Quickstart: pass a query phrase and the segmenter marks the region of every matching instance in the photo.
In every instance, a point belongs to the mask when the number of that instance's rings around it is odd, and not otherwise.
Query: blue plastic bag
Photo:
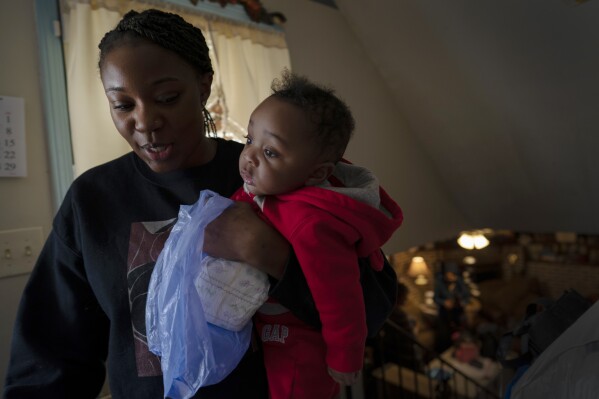
[[[190,398],[201,387],[218,383],[234,370],[246,352],[250,342],[252,325],[248,323],[241,331],[234,332],[216,326],[206,322],[200,298],[194,284],[202,260],[206,255],[201,252],[205,227],[234,202],[208,190],[203,190],[197,203],[190,206],[182,205],[179,210],[178,219],[169,236],[154,268],[149,286],[146,308],[146,330],[149,350],[161,358],[164,387],[164,396],[176,399]]]

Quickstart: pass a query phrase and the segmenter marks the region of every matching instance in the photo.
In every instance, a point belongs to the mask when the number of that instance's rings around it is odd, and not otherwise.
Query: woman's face
[[[102,81],[109,104],[112,118],[117,129],[133,150],[154,172],[162,173],[204,164],[211,159],[215,143],[206,137],[204,130],[203,107],[210,93],[212,74],[199,75],[194,68],[175,53],[147,41],[138,41],[117,46],[106,55],[100,72]]]

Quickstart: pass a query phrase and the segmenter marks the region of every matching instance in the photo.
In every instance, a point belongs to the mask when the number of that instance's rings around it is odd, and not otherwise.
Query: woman
[[[214,127],[204,106],[209,95],[213,72],[206,43],[201,31],[174,14],[148,10],[127,13],[114,30],[107,33],[100,43],[100,73],[115,127],[132,148],[131,153],[85,172],[72,184],[53,223],[53,228],[25,290],[17,318],[4,394],[6,398],[50,397],[55,398],[96,398],[105,379],[105,361],[113,398],[163,398],[163,389],[159,360],[148,351],[145,336],[145,298],[152,269],[177,215],[180,204],[193,204],[202,190],[209,189],[228,197],[241,185],[237,164],[242,145],[205,136]],[[295,258],[287,242],[255,216],[252,210],[240,204],[226,212],[208,227],[203,247],[209,255],[243,261],[268,273],[273,278],[271,295],[305,319],[317,323],[317,316]],[[196,398],[267,398],[265,375],[260,351],[251,347],[236,370],[220,383],[200,390]]]

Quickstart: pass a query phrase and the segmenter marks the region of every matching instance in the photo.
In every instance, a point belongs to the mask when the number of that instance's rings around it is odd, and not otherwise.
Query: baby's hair
[[[316,138],[322,146],[321,153],[329,157],[331,161],[336,162],[342,158],[353,132],[355,125],[354,119],[348,106],[334,94],[333,89],[313,83],[305,77],[284,70],[281,79],[275,79],[271,86],[273,92],[272,96],[288,102],[302,109],[314,126]]]
[[[141,39],[151,42],[175,53],[187,62],[201,75],[208,73],[213,73],[213,69],[206,40],[201,30],[186,21],[179,15],[154,9],[149,9],[141,12],[131,11],[126,13],[115,28],[105,34],[99,44],[100,53],[98,66],[101,70],[105,60],[106,55],[115,48],[125,43]],[[214,123],[208,111],[204,108],[204,118],[207,132],[216,132]]]

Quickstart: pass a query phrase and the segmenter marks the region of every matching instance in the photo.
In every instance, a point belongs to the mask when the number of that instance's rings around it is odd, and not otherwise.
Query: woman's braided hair
[[[355,127],[355,122],[349,107],[339,98],[335,94],[333,89],[313,83],[305,77],[284,70],[281,79],[274,80],[271,86],[272,96],[288,102],[302,109],[315,128],[315,136],[321,147],[321,154],[329,157],[331,161],[336,162],[342,158]]]
[[[101,70],[107,54],[115,48],[129,41],[144,40],[151,42],[175,53],[185,60],[201,75],[214,72],[209,54],[209,49],[202,31],[186,21],[179,15],[154,9],[150,9],[140,12],[131,10],[125,14],[116,27],[105,34],[99,44],[100,53],[98,66]],[[204,123],[207,132],[216,133],[216,128],[209,112],[204,108]]]

